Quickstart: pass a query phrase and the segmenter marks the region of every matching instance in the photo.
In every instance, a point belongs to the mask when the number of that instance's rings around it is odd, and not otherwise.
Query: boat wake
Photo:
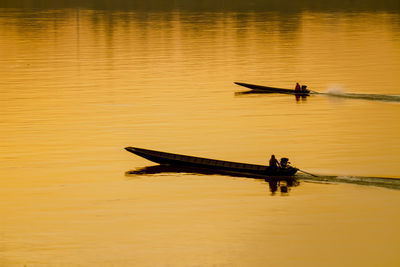
[[[322,182],[331,183],[346,183],[362,185],[371,186],[381,187],[393,189],[400,190],[400,178],[392,178],[374,177],[352,176],[310,176],[306,174],[297,174],[297,178],[304,181]]]
[[[295,181],[300,181],[322,183],[344,183],[379,187],[400,190],[400,178],[367,177],[365,176],[348,176],[326,175],[312,175],[305,173],[298,172],[297,174],[288,179],[284,177],[277,177],[271,180],[264,176],[244,175],[246,174],[241,175],[217,172],[212,170],[202,169],[188,168],[176,166],[164,165],[155,165],[153,166],[148,166],[125,172],[125,176],[130,177],[165,174],[177,173],[201,175],[220,175],[236,177],[262,179],[267,178],[266,181],[272,182],[283,181],[296,182],[295,185],[299,184]]]
[[[351,93],[347,93],[343,92],[340,88],[330,88],[325,92],[320,93],[314,92],[312,93],[322,95],[341,98],[356,99],[375,101],[394,102],[400,102],[400,95],[393,95],[373,94],[365,94]]]

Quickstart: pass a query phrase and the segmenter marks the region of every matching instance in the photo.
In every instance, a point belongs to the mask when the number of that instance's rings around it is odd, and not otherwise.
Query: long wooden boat
[[[264,179],[269,176],[292,176],[296,173],[298,169],[288,165],[287,167],[274,170],[268,166],[234,162],[198,157],[184,155],[164,152],[140,148],[134,147],[125,147],[126,150],[150,161],[162,164],[192,168],[206,169],[228,174],[231,175],[246,176],[250,176],[254,178],[262,178]]]
[[[306,89],[306,90],[298,92],[293,89],[288,89],[272,87],[258,85],[245,83],[239,82],[233,82],[236,84],[253,90],[254,91],[268,93],[278,93],[287,94],[304,95],[308,95],[312,92],[311,91]]]

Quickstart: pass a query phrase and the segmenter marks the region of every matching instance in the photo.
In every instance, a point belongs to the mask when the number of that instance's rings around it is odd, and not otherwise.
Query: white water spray
[[[337,95],[343,95],[345,94],[344,89],[342,86],[338,85],[333,85],[329,86],[326,92],[326,94]]]

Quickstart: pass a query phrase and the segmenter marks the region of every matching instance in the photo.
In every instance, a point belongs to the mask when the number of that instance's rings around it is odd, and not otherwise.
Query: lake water
[[[308,1],[297,4],[254,1],[250,5],[235,0],[230,4],[151,0],[147,2],[107,1],[53,4],[43,0],[39,7],[29,1],[19,5],[7,0],[0,7],[0,266],[321,266],[398,266],[400,243],[400,122],[400,6],[392,1],[354,1],[353,6],[336,0],[337,5]],[[266,165],[271,154],[289,158],[293,165],[320,177],[298,174],[300,185],[289,188],[289,193],[271,192],[266,181],[226,176],[163,172],[145,175],[134,175],[129,172],[154,164],[125,151],[127,145],[176,153]],[[320,93],[298,99],[291,95],[267,94],[244,94],[245,88],[235,85],[236,81],[293,89],[297,81]]]

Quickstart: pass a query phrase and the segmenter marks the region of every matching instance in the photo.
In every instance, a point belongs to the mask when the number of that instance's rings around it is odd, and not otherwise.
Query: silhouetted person
[[[270,172],[276,172],[279,166],[279,162],[278,161],[275,157],[276,156],[272,155],[269,161],[269,168]]]
[[[301,88],[299,83],[296,83],[295,92],[299,92],[300,93],[301,92]]]

